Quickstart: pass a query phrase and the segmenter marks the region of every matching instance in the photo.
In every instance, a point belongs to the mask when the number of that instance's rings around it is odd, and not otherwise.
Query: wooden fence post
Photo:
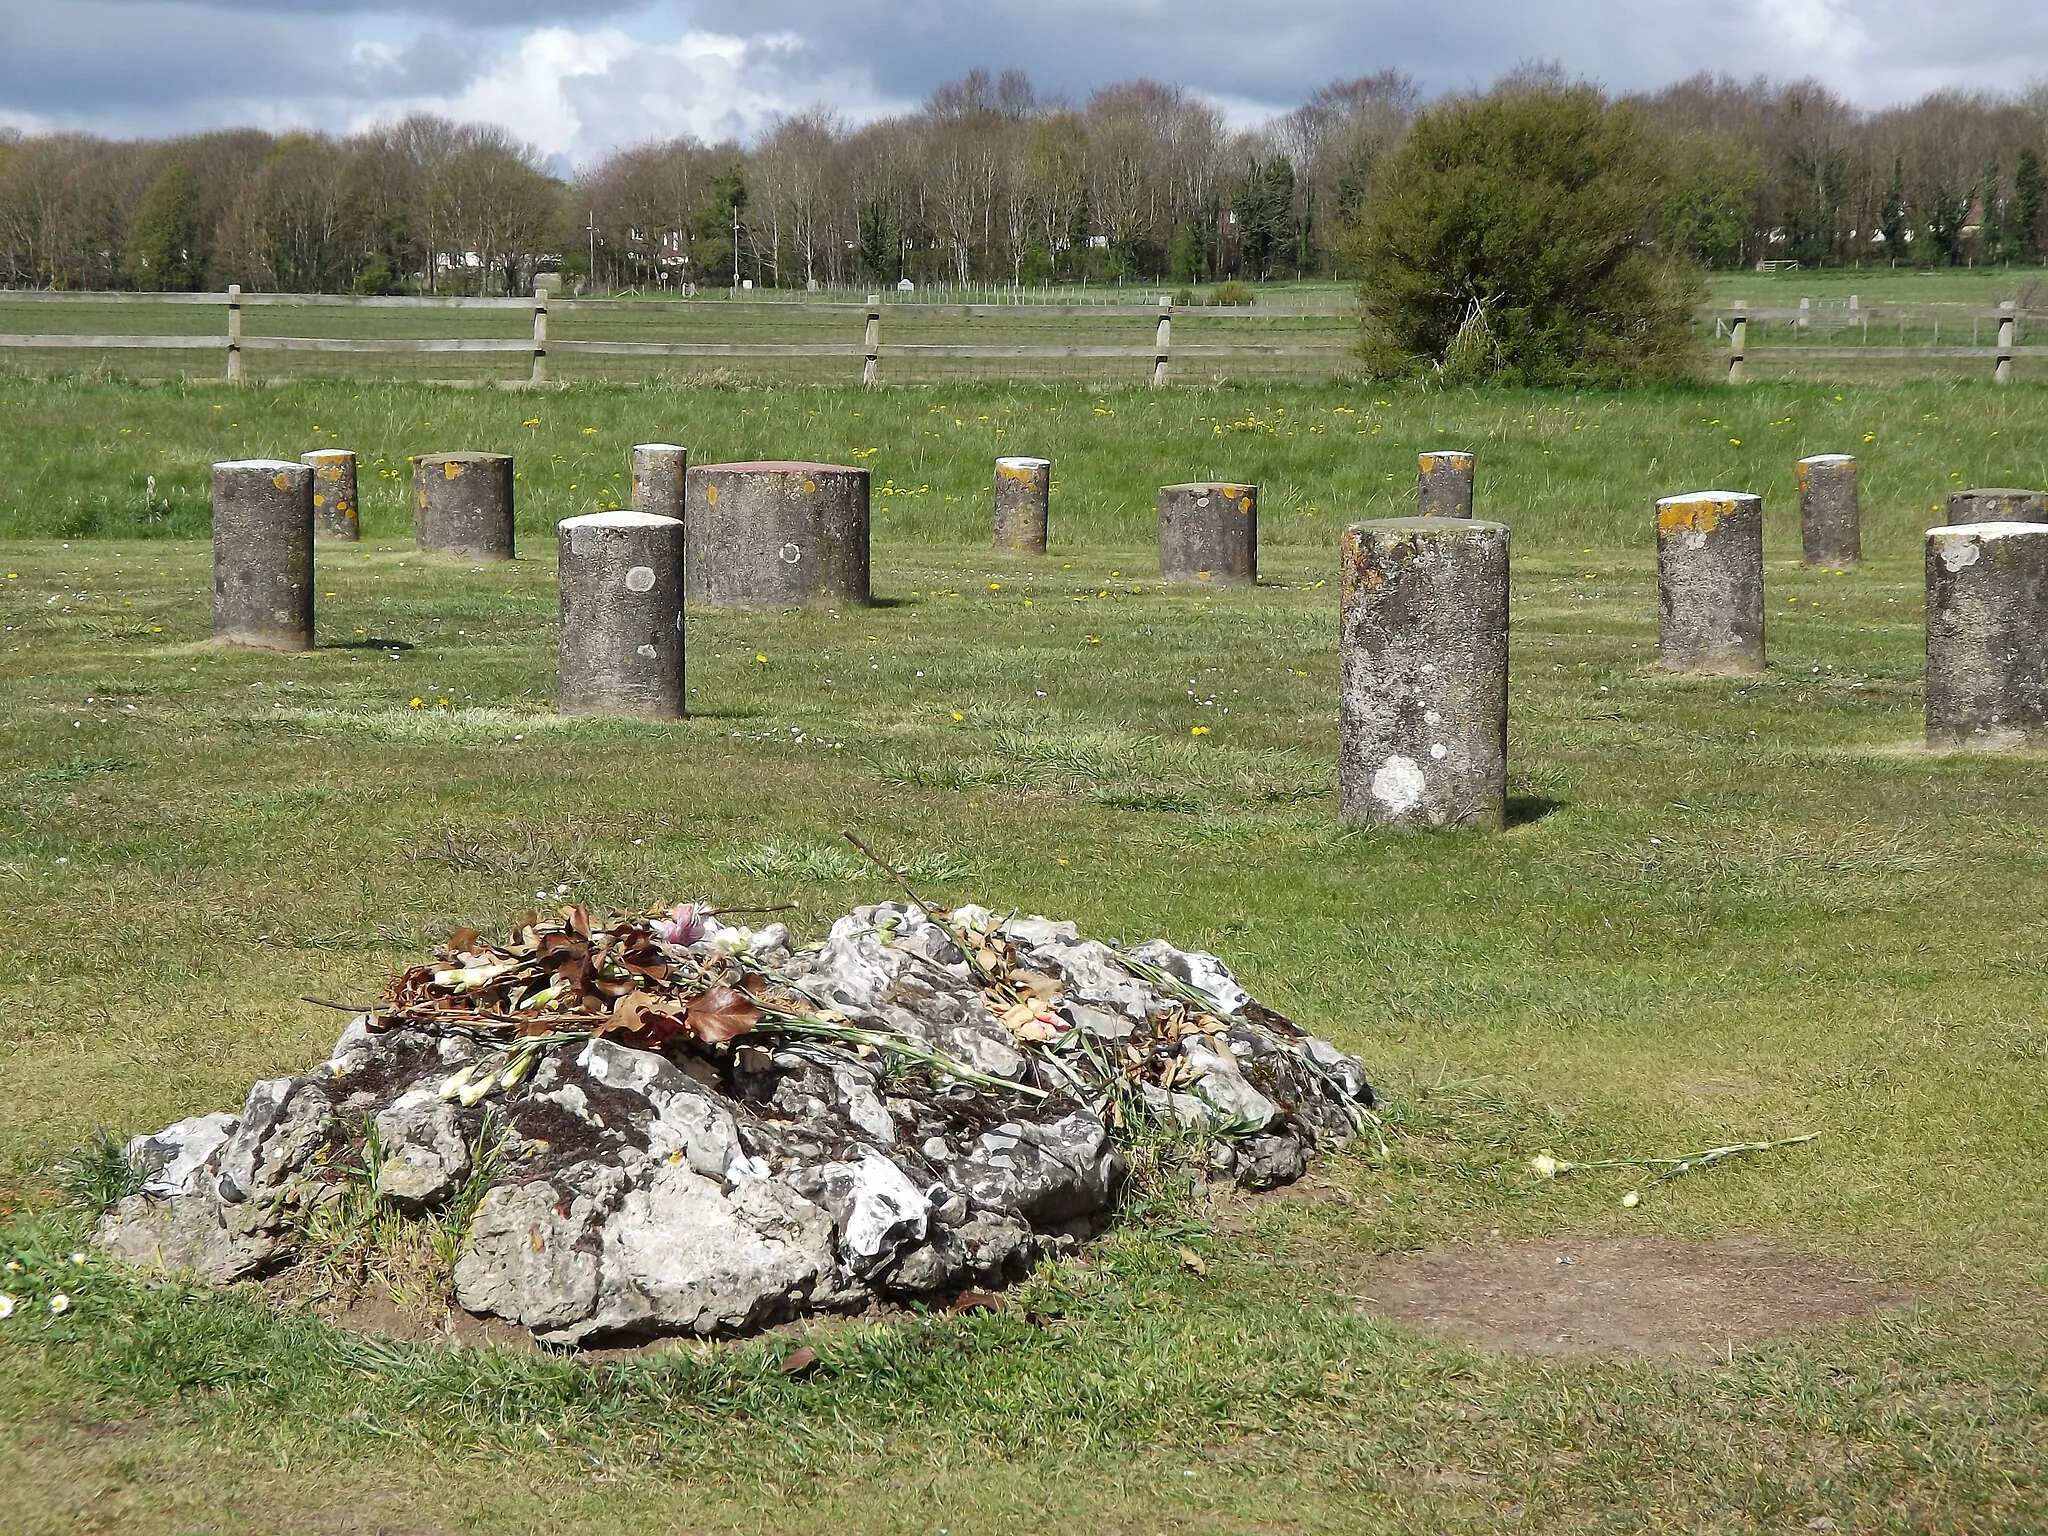
[[[879,334],[881,297],[879,293],[868,294],[864,342],[864,358],[861,381],[863,386],[872,388],[879,386]]]
[[[231,383],[243,382],[242,349],[242,330],[241,285],[231,283],[228,288],[228,317],[226,378]]]
[[[1745,304],[1738,302],[1733,304],[1728,324],[1730,341],[1727,381],[1732,384],[1746,383],[1748,378],[1745,361],[1747,316]]]
[[[2001,301],[1997,318],[1997,353],[1994,371],[1994,381],[1999,384],[2009,384],[2012,380],[2012,368],[2016,326],[2016,301]]]
[[[1159,312],[1156,326],[1154,371],[1152,377],[1152,388],[1163,388],[1167,381],[1169,368],[1172,300],[1170,295],[1162,295],[1159,299]]]
[[[549,382],[547,359],[548,323],[547,291],[543,288],[535,289],[533,300],[532,360],[529,387],[543,387]]]

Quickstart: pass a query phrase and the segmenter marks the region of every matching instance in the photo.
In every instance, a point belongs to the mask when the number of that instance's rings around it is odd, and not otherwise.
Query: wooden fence
[[[2019,345],[2021,321],[2037,318],[2008,300],[1989,310],[1960,306],[1851,305],[1818,309],[1808,301],[1797,307],[1753,307],[1733,300],[1704,312],[1714,320],[1715,336],[1727,336],[1727,382],[1738,385],[1750,381],[1750,361],[1760,350],[1780,359],[1831,361],[1973,360],[1988,364],[1994,383],[2013,383],[2016,357],[2048,357],[2048,345]],[[1776,345],[1754,346],[1750,334],[1751,324],[1764,327],[1774,324],[1783,327],[1783,339]],[[1943,321],[1954,327],[1968,326],[1972,338],[1969,346],[1939,344]],[[1906,345],[1907,327],[1931,324],[1933,339],[1930,344]],[[1898,345],[1886,345],[1886,331],[1897,326]],[[1858,336],[1854,345],[1836,345],[1844,333]],[[1869,341],[1874,324],[1880,340],[1874,345]],[[1992,344],[1979,344],[1988,330]]]

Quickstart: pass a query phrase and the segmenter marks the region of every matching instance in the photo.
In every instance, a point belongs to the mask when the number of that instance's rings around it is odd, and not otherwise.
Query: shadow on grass
[[[1505,802],[1505,828],[1512,829],[1538,822],[1562,808],[1563,802],[1544,795],[1509,794]]]
[[[329,642],[319,645],[319,649],[400,651],[409,651],[416,648],[414,643],[393,639],[370,637],[341,642]]]

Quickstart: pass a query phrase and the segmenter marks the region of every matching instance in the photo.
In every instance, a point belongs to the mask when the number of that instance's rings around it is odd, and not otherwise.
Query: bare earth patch
[[[1762,1239],[1726,1238],[1702,1244],[1654,1238],[1598,1237],[1426,1249],[1394,1259],[1376,1271],[1362,1300],[1363,1309],[1431,1332],[1514,1353],[1559,1356],[1617,1355],[1707,1357],[1739,1344],[1786,1335],[1806,1327],[1879,1312],[1904,1303],[1906,1292],[1839,1263],[1787,1252]]]

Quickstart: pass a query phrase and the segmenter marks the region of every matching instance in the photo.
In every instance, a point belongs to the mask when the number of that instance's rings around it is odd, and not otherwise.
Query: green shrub
[[[1211,293],[1209,303],[1219,307],[1249,307],[1255,303],[1256,292],[1249,283],[1234,279],[1220,283]]]
[[[1659,253],[1650,234],[1665,187],[1659,144],[1625,107],[1611,106],[1594,88],[1517,84],[1483,97],[1454,100],[1419,118],[1364,206],[1347,242],[1365,312],[1361,351],[1370,371],[1383,377],[1436,373],[1447,381],[1602,386],[1674,377],[1686,371],[1692,355],[1691,313],[1703,286],[1694,267]]]

